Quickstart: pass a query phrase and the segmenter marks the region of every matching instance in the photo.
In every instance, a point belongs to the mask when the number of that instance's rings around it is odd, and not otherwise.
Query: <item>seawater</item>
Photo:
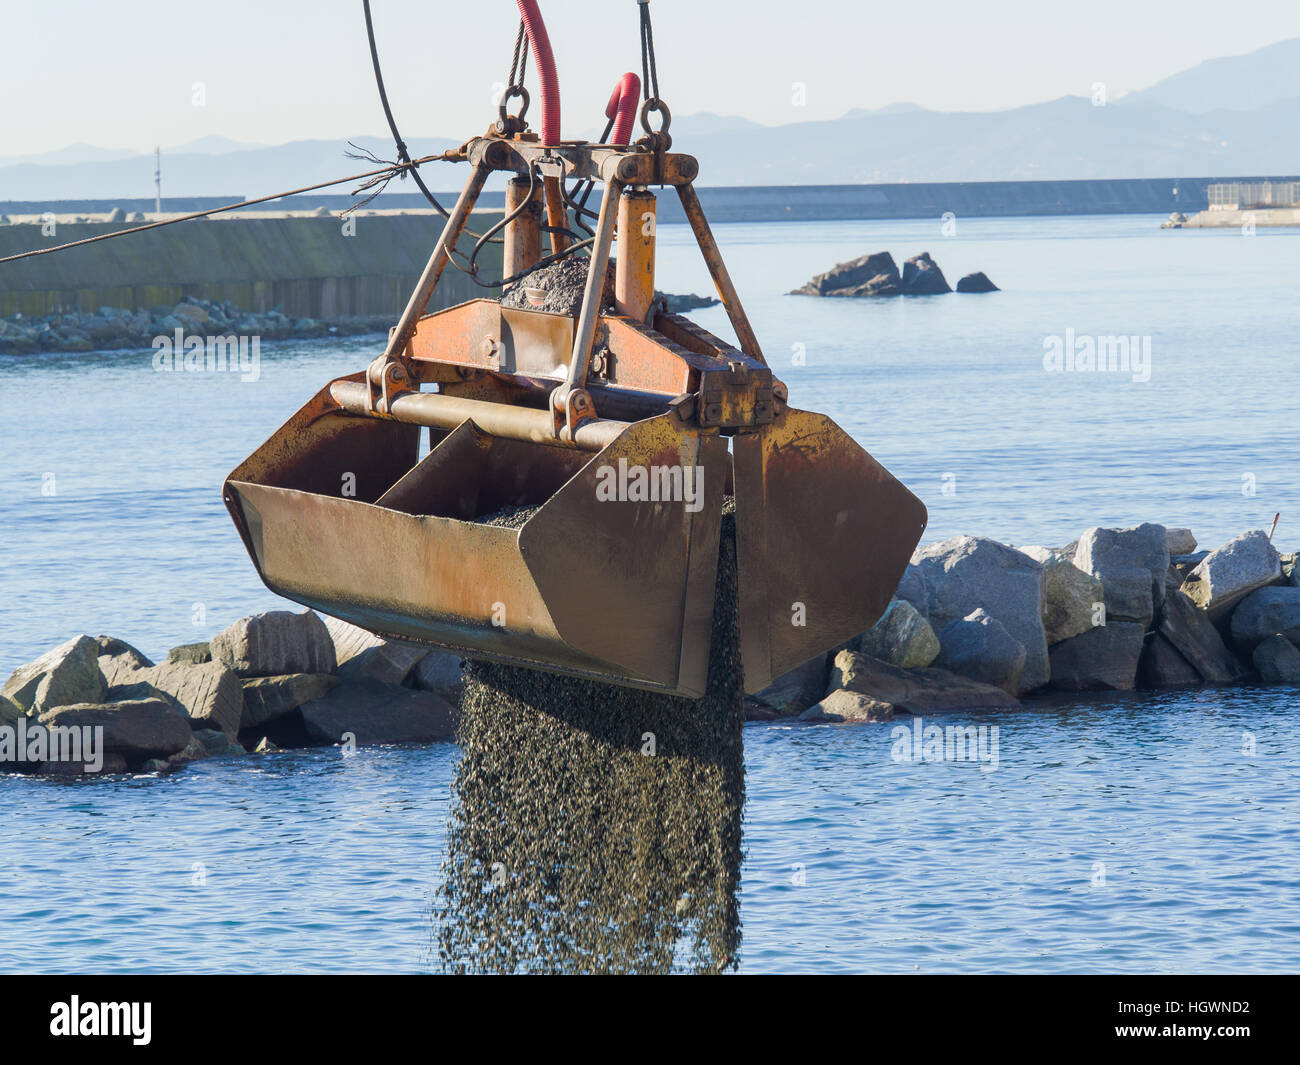
[[[1292,294],[1300,232],[1160,232],[1155,217],[959,221],[952,237],[935,221],[729,225],[715,227],[766,352],[797,406],[829,413],[929,505],[929,540],[973,532],[1020,544],[1068,542],[1086,527],[1153,520],[1192,527],[1206,547],[1281,516],[1279,547],[1300,546],[1295,529],[1297,336]],[[943,722],[998,725],[999,764],[894,762],[889,726],[827,727],[751,724],[745,728],[744,860],[738,892],[741,971],[1229,971],[1294,969],[1298,942],[1296,692],[1283,688],[1069,699]],[[0,969],[28,971],[420,971],[438,967],[437,893],[458,750],[442,745],[412,749],[322,750],[196,764],[175,775],[70,783],[0,776],[0,907],[6,915]],[[154,373],[150,352],[0,357],[0,528],[0,673],[80,631],[118,635],[156,657],[174,644],[207,638],[243,614],[284,605],[259,584],[219,499],[223,476],[331,377],[363,367],[379,340],[263,344],[261,377]],[[875,302],[794,298],[783,294],[838,261],[885,248],[901,259],[928,249],[951,279],[984,269],[1004,292]],[[1046,372],[1045,341],[1066,334],[1150,337],[1151,379]],[[661,288],[705,292],[709,283],[684,227],[663,227],[659,260]],[[715,307],[693,317],[726,336],[725,316]]]

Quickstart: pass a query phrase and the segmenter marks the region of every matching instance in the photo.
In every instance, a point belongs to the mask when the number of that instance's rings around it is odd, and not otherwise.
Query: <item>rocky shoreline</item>
[[[394,321],[391,315],[347,316],[328,320],[309,318],[292,319],[276,310],[259,313],[241,311],[232,301],[217,302],[188,297],[170,307],[162,306],[136,310],[102,307],[93,312],[74,311],[39,318],[16,315],[0,319],[0,355],[24,355],[47,351],[78,352],[113,350],[149,350],[157,337],[173,337],[178,329],[190,335],[233,335],[275,340],[304,339],[386,333]]]
[[[963,536],[919,548],[885,614],[871,631],[826,656],[819,656],[749,700],[748,716],[753,720],[795,719],[814,722],[884,721],[903,714],[1018,707],[1022,699],[1051,693],[1116,692],[1254,683],[1300,685],[1300,578],[1296,554],[1279,554],[1264,531],[1247,532],[1212,551],[1200,550],[1190,530],[1146,523],[1129,529],[1093,528],[1063,548],[1011,547],[986,538]]]
[[[286,747],[412,743],[451,739],[462,685],[461,660],[455,655],[382,639],[336,619],[323,619],[312,612],[273,611],[241,619],[208,642],[177,647],[158,665],[123,640],[80,635],[16,670],[0,691],[0,768],[49,775],[78,775],[92,771],[84,761],[4,756],[3,732],[21,727],[25,736],[39,737],[41,730],[102,728],[101,772],[166,772],[200,759],[268,752]]]
[[[1279,554],[1264,531],[1247,532],[1212,551],[1199,550],[1190,530],[1146,523],[1129,529],[1091,528],[1065,547],[1012,547],[987,538],[962,536],[918,549],[885,614],[871,630],[829,653],[812,659],[745,702],[750,721],[790,720],[811,724],[873,723],[904,715],[1014,708],[1049,693],[1114,692],[1258,683],[1300,686],[1300,569],[1297,554]],[[239,620],[207,643],[179,646],[159,665],[119,638],[78,636],[15,671],[0,689],[0,770],[55,775],[125,772],[166,773],[195,760],[300,747],[428,742],[455,738],[465,664],[454,654],[380,637],[312,612],[273,611]],[[88,728],[102,730],[101,763],[15,754],[14,737]]]
[[[901,272],[890,252],[881,250],[841,264],[817,276],[788,294],[838,298],[862,298],[937,295],[953,292],[941,269],[927,251],[905,260]],[[955,291],[959,293],[984,293],[1001,291],[983,272],[976,272],[959,278]]]

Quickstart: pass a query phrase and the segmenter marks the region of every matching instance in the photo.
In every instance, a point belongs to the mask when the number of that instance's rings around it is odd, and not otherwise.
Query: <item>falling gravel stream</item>
[[[628,972],[717,971],[735,967],[740,936],[738,902],[744,793],[742,677],[738,646],[734,506],[724,516],[706,696],[691,700],[496,664],[474,663],[461,706],[460,745],[436,926],[441,967],[453,972]]]

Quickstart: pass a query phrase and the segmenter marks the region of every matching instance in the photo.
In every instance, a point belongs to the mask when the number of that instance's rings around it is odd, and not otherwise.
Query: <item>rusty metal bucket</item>
[[[225,499],[264,583],[284,597],[388,637],[429,643],[470,655],[698,698],[705,689],[722,507],[730,483],[736,494],[740,614],[746,690],[757,691],[794,666],[868,628],[885,608],[926,521],[920,502],[826,417],[790,409],[765,432],[736,439],[734,456],[719,434],[699,434],[669,413],[634,423],[598,453],[489,435],[468,420],[452,431],[431,430],[433,448],[417,462],[419,428],[394,421],[352,416],[334,405],[326,388],[228,478]],[[630,467],[700,470],[697,499],[657,502],[600,498],[597,488],[623,460]],[[518,529],[482,524],[476,520],[511,507],[540,508]]]
[[[476,169],[384,354],[367,371],[330,383],[228,477],[224,499],[264,582],[285,597],[387,637],[430,643],[467,655],[695,698],[705,692],[724,498],[735,496],[742,663],[749,692],[869,628],[885,609],[926,524],[925,506],[827,417],[787,406],[784,387],[766,366],[691,187],[696,166],[689,157],[577,145],[562,150],[491,137],[465,148]],[[562,317],[477,301],[427,316],[423,311],[490,169],[526,171],[529,187],[511,192],[525,207],[539,186],[537,168],[557,159],[568,175],[604,177],[606,184],[581,312]],[[645,189],[654,182],[676,187],[742,345],[736,348],[654,303],[652,238],[640,245],[630,236],[653,199]],[[511,258],[538,242],[522,207],[505,234]],[[617,216],[620,236],[615,308],[607,308],[606,269]],[[517,528],[483,522],[507,508],[529,508]]]

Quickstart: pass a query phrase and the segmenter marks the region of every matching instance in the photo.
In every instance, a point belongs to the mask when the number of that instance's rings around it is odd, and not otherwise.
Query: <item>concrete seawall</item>
[[[698,193],[710,220],[716,223],[833,219],[935,218],[949,211],[964,217],[1005,217],[1182,212],[1188,214],[1208,209],[1208,185],[1228,183],[1289,182],[1298,178],[1276,175],[1222,176],[1128,179],[1046,180],[730,187],[699,186]],[[152,200],[86,200],[43,203],[0,201],[0,212],[31,215],[42,211],[96,213],[120,207],[127,211],[152,211]],[[293,197],[293,207],[299,210],[325,209],[338,213],[355,202],[351,196],[321,193]],[[420,194],[385,192],[374,205],[388,210],[419,211],[428,207]],[[685,216],[671,190],[659,200],[659,220],[665,224],[685,223]],[[194,201],[192,207],[169,201],[168,209],[183,211],[238,201],[239,196]],[[505,193],[490,188],[479,199],[482,209],[501,209]],[[456,190],[438,193],[445,205],[455,202]]]
[[[1172,218],[1162,227],[1171,229],[1192,228],[1239,228],[1251,225],[1258,227],[1300,227],[1300,207],[1277,207],[1270,208],[1223,210],[1207,210],[1180,221]]]
[[[132,309],[174,304],[186,296],[218,301],[230,300],[243,310],[260,313],[277,308],[290,317],[332,319],[349,315],[400,314],[428,259],[443,225],[441,217],[430,212],[369,214],[356,218],[355,235],[346,236],[337,217],[277,216],[195,221],[0,266],[0,317],[18,314],[34,317],[74,310],[88,312],[102,306]],[[39,223],[0,225],[0,257],[128,228],[132,223],[59,222],[53,234],[44,235]],[[431,309],[449,306],[486,293],[453,266],[445,271]],[[490,280],[500,277],[500,247],[487,246],[479,258],[483,275]],[[498,211],[477,213],[471,227],[481,232],[500,218]],[[473,246],[467,238],[461,248],[468,252]]]

